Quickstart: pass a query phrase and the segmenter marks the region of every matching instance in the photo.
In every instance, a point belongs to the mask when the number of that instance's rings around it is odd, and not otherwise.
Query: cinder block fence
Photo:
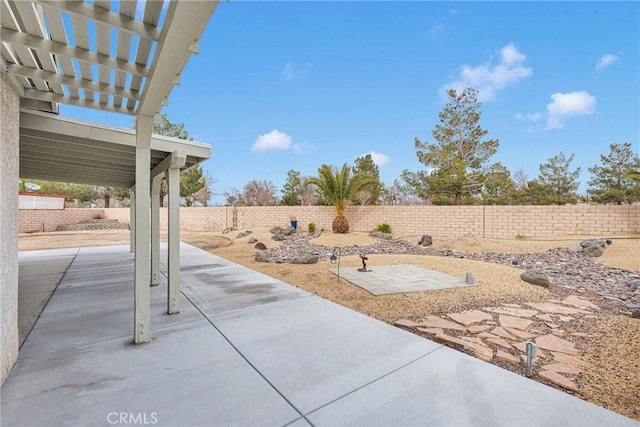
[[[348,206],[345,212],[353,231],[369,231],[382,222],[389,224],[396,236],[406,236],[426,233],[438,236],[495,238],[502,239],[525,238],[541,238],[559,236],[613,236],[640,237],[640,206],[565,205],[561,206]],[[249,229],[260,226],[288,225],[291,214],[297,218],[299,228],[306,229],[309,223],[314,222],[318,229],[323,228],[329,230],[336,211],[333,207],[315,206],[271,206],[267,207],[237,207],[181,208],[181,229],[191,231],[221,231],[226,228]],[[20,210],[19,232],[52,231],[60,224],[73,223],[98,217],[113,219],[129,223],[129,208],[106,209]],[[167,228],[167,208],[161,210],[161,227]]]

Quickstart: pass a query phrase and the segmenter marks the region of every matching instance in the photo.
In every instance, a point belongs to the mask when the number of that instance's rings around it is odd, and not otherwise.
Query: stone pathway
[[[461,348],[470,352],[476,357],[489,362],[502,362],[516,366],[523,370],[526,365],[526,341],[536,342],[538,349],[537,356],[534,360],[534,372],[546,381],[567,390],[578,391],[575,379],[588,364],[580,359],[574,340],[590,336],[589,334],[581,333],[563,325],[578,316],[596,316],[600,308],[588,300],[576,295],[571,295],[560,301],[554,300],[542,303],[531,303],[524,306],[512,304],[448,314],[442,317],[431,315],[419,321],[400,319],[394,323],[399,326],[420,332],[455,348]]]

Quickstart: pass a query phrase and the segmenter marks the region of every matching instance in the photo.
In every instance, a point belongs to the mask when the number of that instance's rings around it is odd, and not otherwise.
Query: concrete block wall
[[[20,233],[41,232],[45,232],[56,231],[57,225],[74,224],[91,219],[102,218],[105,216],[104,209],[86,209],[78,208],[76,209],[52,210],[48,209],[28,210],[20,210],[18,216],[18,228]],[[128,213],[127,215],[127,223],[128,221]]]
[[[560,236],[640,236],[640,206],[627,206],[572,205],[568,206],[348,206],[345,212],[352,231],[370,231],[382,222],[391,225],[395,236],[411,236],[425,233],[437,236],[468,237],[478,237],[502,239],[527,238],[540,238]],[[300,229],[306,230],[310,222],[314,222],[317,228],[330,230],[336,209],[329,206],[274,206],[270,207],[236,207],[236,228],[247,229],[259,226],[288,225],[290,215],[295,215]],[[181,208],[181,229],[193,231],[219,231],[234,226],[234,207],[211,207],[207,208]],[[129,222],[129,208],[119,209],[105,209],[105,217],[118,219],[122,222]],[[161,227],[166,228],[167,222],[166,209],[161,209]]]
[[[0,77],[0,219],[0,373],[0,384],[5,380],[7,374],[17,360],[19,344],[18,331],[18,194],[19,168],[19,96],[13,89],[3,73]]]

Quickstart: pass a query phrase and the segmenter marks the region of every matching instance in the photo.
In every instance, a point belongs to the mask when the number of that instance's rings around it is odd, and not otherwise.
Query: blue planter
[[[292,228],[293,227],[295,229],[297,229],[297,222],[299,221],[295,220],[291,220],[290,223]]]

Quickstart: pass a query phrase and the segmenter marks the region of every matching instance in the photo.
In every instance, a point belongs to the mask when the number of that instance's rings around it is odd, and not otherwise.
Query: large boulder
[[[548,276],[542,269],[538,268],[533,268],[523,272],[520,276],[522,280],[529,283],[547,288],[549,287],[551,283]]]
[[[433,236],[428,235],[424,234],[426,235],[423,235],[418,243],[418,245],[423,246],[430,246],[433,244],[432,237]]]
[[[566,248],[569,252],[582,252],[584,249],[580,243],[576,243],[571,245]]]
[[[255,261],[258,262],[269,262],[269,260],[267,256],[262,252],[255,254]]]
[[[605,246],[605,240],[601,239],[587,239],[580,242],[580,245],[584,248],[591,246],[601,246],[603,249]]]
[[[259,240],[253,237],[252,237],[248,239],[248,243],[250,244],[255,243]]]
[[[273,236],[271,236],[271,239],[275,241],[281,241],[285,240],[285,235],[280,233],[276,233],[278,234],[273,234]]]
[[[318,262],[319,260],[319,256],[315,255],[308,254],[306,255],[297,256],[290,262],[293,264],[314,264]]]
[[[601,256],[604,252],[605,251],[604,246],[596,245],[592,245],[590,246],[584,247],[583,252],[588,255],[593,257],[597,257]]]
[[[265,244],[261,242],[257,242],[254,247],[255,249],[262,250],[266,250],[267,248]]]
[[[388,240],[392,238],[392,236],[390,233],[386,233],[378,231],[374,231],[370,233],[370,236],[377,238],[384,239]]]

